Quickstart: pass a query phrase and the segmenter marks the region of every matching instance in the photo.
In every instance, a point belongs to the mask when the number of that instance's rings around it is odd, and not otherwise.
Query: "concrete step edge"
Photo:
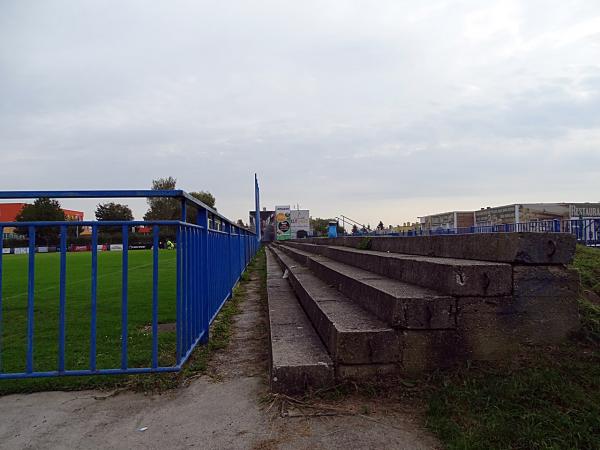
[[[493,297],[511,294],[512,280],[512,267],[505,263],[412,255],[370,250],[363,250],[349,247],[313,244],[301,242],[286,242],[284,246],[318,255],[324,256],[338,262],[369,270],[374,273],[408,283],[436,290],[442,294],[457,296],[470,296]]]
[[[456,299],[451,296],[440,295],[431,290],[370,273],[361,269],[341,263],[330,261],[327,257],[317,256],[290,247],[281,245],[277,247],[289,256],[308,268],[318,277],[326,283],[334,286],[347,297],[356,302],[382,320],[394,327],[410,329],[456,329]]]
[[[327,351],[298,301],[287,280],[282,278],[282,272],[271,253],[267,250],[267,287],[269,326],[270,350],[270,385],[273,392],[292,394],[302,393],[309,389],[319,389],[328,387],[333,385],[335,381],[334,365]]]
[[[397,331],[393,329],[335,289],[329,286],[313,274],[305,267],[298,264],[291,258],[275,248],[273,252],[287,272],[288,279],[307,315],[320,336],[336,364],[358,364],[393,363],[401,361],[401,348],[400,337]]]

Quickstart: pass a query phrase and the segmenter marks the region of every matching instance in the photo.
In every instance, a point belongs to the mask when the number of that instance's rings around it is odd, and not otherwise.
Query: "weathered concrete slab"
[[[534,296],[526,295],[490,298],[460,298],[458,304],[457,327],[460,331],[467,349],[473,355],[473,359],[486,360],[506,359],[521,344],[540,345],[557,344],[564,340],[571,333],[579,329],[580,324],[577,298],[576,294],[566,295],[559,295],[553,296]]]
[[[580,323],[577,299],[579,295],[580,283],[579,274],[574,270],[559,266],[534,266],[514,265],[513,270],[514,285],[513,294],[514,303],[513,307],[515,311],[522,319],[518,326],[518,332],[522,341],[533,344],[552,344],[561,342],[571,333],[579,329]]]
[[[307,268],[300,265],[277,249],[272,250],[288,273],[288,279],[307,315],[336,363],[347,364],[364,364],[397,362],[401,359],[399,335],[397,331],[391,328],[384,322],[378,319],[346,297],[334,288],[326,284],[310,272]]]
[[[527,264],[569,264],[574,257],[576,242],[575,236],[567,233],[483,233],[479,234],[429,236],[401,237],[361,237],[315,238],[307,239],[301,241],[321,245],[344,246],[378,251],[427,256]]]
[[[538,266],[516,265],[513,268],[514,287],[513,294],[517,297],[525,296],[548,297],[562,296],[565,297],[573,297],[578,295],[580,284],[580,279],[577,271],[560,266]]]
[[[469,355],[469,359],[491,361],[500,360],[508,358],[517,350],[520,339],[518,332],[523,319],[514,306],[514,299],[510,296],[503,296],[499,297],[466,297],[459,299],[458,304],[457,326],[465,352]]]
[[[401,363],[397,363],[395,364],[377,364],[355,365],[347,365],[341,364],[336,367],[336,377],[340,380],[365,382],[363,381],[371,382],[379,379],[402,374],[404,371]]]
[[[270,384],[273,392],[290,393],[300,393],[311,387],[318,388],[330,386],[334,381],[334,368],[330,357],[297,300],[287,280],[282,278],[282,272],[271,254],[267,250],[267,287],[271,352],[271,365]]]
[[[467,360],[467,353],[459,332],[456,330],[403,330],[403,351],[402,370],[406,373],[417,373],[452,366],[458,362]]]
[[[511,264],[484,261],[480,261],[450,258],[443,258],[401,254],[368,250],[361,250],[347,247],[319,245],[302,242],[287,242],[283,245],[324,256],[339,262],[361,268],[390,278],[424,287],[435,289],[439,293],[456,296],[491,296],[510,295],[512,288],[512,269]]]
[[[286,246],[277,247],[300,263],[307,266],[315,275],[328,284],[333,286],[347,297],[353,300],[382,320],[394,327],[421,329],[448,329],[455,328],[456,302],[454,297],[441,295],[432,290],[395,280],[364,270]]]

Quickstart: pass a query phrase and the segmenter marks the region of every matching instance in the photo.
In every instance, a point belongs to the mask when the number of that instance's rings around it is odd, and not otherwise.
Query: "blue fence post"
[[[36,231],[34,226],[29,226],[29,252],[28,257],[29,263],[28,272],[28,303],[27,308],[28,314],[27,337],[27,347],[26,372],[30,374],[33,372],[33,357],[34,335],[34,303],[35,281],[35,253]]]
[[[181,363],[183,356],[183,329],[182,327],[183,321],[182,280],[182,225],[177,225],[176,230],[176,340],[177,366]]]
[[[233,284],[234,280],[233,278],[232,263],[231,256],[232,258],[231,231],[232,225],[229,223],[225,223],[225,232],[227,233],[226,237],[227,243],[226,242],[227,252],[226,250],[227,255],[227,259],[226,263],[227,267],[227,277],[229,289],[228,293],[228,297],[232,297],[233,291]]]
[[[94,372],[96,369],[96,358],[97,354],[96,345],[97,319],[97,277],[98,259],[97,255],[98,237],[98,230],[97,226],[92,226],[92,242],[91,255],[92,259],[91,268],[91,312],[90,335],[90,370]]]
[[[155,370],[158,366],[158,280],[159,272],[158,274],[159,252],[159,227],[155,225],[153,228],[153,244],[152,248],[153,258],[153,278],[152,301],[152,366]]]
[[[209,230],[208,211],[203,208],[198,209],[197,224],[202,227],[201,231],[200,248],[200,259],[201,273],[200,286],[202,314],[202,327],[204,334],[201,340],[201,343],[207,343],[209,339],[210,315],[211,317],[209,291],[210,286],[209,273],[208,246]]]
[[[255,236],[258,243],[261,239],[261,228],[260,207],[260,190],[258,182],[257,174],[255,172]]]
[[[66,329],[66,259],[67,248],[66,247],[68,230],[66,226],[61,226],[60,241],[60,264],[59,287],[59,349],[58,370],[60,374],[65,371],[65,351]]]
[[[183,222],[187,222],[187,203],[185,198],[182,198],[181,201],[181,221]]]
[[[3,348],[2,344],[3,330],[3,318],[2,311],[3,313],[2,302],[2,277],[3,271],[2,267],[3,257],[3,239],[4,237],[3,232],[4,228],[0,225],[0,372],[3,372],[2,365],[2,354]]]
[[[128,225],[122,225],[122,294],[121,315],[122,313],[121,322],[121,347],[122,352],[121,357],[121,369],[124,370],[128,368],[128,234],[129,230]]]

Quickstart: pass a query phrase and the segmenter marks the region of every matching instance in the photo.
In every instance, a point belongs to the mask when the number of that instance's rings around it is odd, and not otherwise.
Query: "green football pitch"
[[[2,320],[0,332],[0,373],[25,372],[27,342],[28,255],[3,255],[2,292]],[[42,254],[35,255],[34,350],[34,371],[55,371],[58,366],[59,325],[59,289],[60,257],[58,253]],[[89,369],[91,321],[91,253],[67,253],[66,290],[66,328],[65,369]],[[122,252],[98,252],[97,305],[97,368],[120,368],[121,354]],[[152,275],[153,263],[151,250],[129,251],[128,279],[128,367],[149,367],[151,363],[152,331]],[[161,250],[159,254],[159,324],[165,324],[159,327],[159,363],[164,366],[173,365],[175,361],[176,279],[176,255],[175,251]]]

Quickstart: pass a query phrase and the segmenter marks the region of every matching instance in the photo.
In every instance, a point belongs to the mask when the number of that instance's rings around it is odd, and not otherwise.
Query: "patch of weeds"
[[[600,360],[597,354],[581,355],[577,348],[566,347],[516,368],[502,367],[473,367],[469,370],[459,370],[443,372],[434,380],[435,388],[430,396],[427,417],[428,425],[450,449],[472,449],[487,448],[491,449],[576,448],[600,448]]]
[[[576,338],[583,342],[591,345],[600,346],[600,306],[592,303],[584,299],[579,299],[579,308],[581,320],[581,327],[576,334]]]
[[[590,290],[600,296],[600,249],[582,246],[578,244],[574,262],[572,267],[579,272],[583,289]]]
[[[580,303],[581,328],[568,342],[556,347],[525,349],[509,364],[492,366],[476,364],[469,368],[441,371],[432,378],[427,417],[428,427],[436,433],[449,449],[584,449],[600,448],[600,307],[582,299]],[[581,275],[583,289],[597,291],[600,284],[600,251],[578,246],[573,266]]]
[[[372,238],[370,237],[365,237],[361,239],[357,246],[357,249],[364,250],[370,250],[372,245]]]

